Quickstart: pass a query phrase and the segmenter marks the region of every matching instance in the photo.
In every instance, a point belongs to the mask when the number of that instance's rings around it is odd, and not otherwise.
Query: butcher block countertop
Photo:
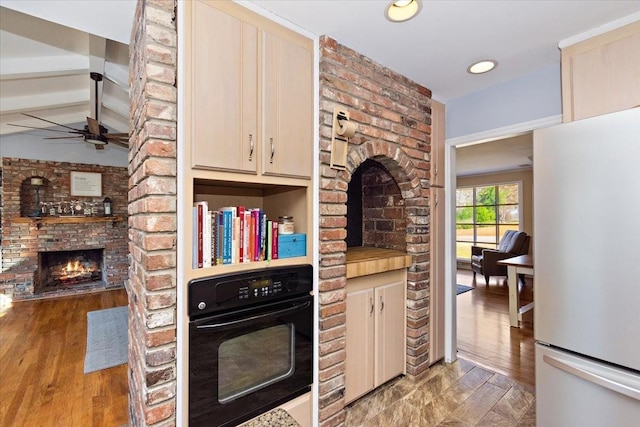
[[[349,247],[346,253],[346,275],[347,279],[362,276],[384,272],[406,268],[412,265],[412,257],[401,251],[371,247]]]

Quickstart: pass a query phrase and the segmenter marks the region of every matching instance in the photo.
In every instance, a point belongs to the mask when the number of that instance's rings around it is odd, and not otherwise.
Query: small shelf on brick
[[[111,222],[113,223],[125,220],[122,216],[89,217],[71,216],[67,217],[15,217],[12,222],[19,223],[36,223],[39,228],[43,224],[59,224],[82,223],[92,223]]]

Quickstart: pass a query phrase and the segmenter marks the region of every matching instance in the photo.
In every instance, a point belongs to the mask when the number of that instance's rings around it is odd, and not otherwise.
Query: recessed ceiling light
[[[422,7],[421,0],[397,0],[391,2],[386,8],[385,13],[385,17],[392,22],[404,22],[416,16]]]
[[[468,72],[472,74],[480,74],[488,72],[494,69],[498,64],[498,62],[494,60],[483,60],[470,65],[467,69]]]

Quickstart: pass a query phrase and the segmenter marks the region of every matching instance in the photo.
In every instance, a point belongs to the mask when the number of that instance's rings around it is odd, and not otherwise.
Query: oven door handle
[[[199,325],[195,328],[200,329],[214,329],[229,326],[236,325],[247,322],[251,322],[260,319],[268,317],[291,313],[303,310],[309,307],[311,303],[309,300],[305,302],[297,305],[296,306],[271,312],[269,312],[254,316],[237,320],[204,325]]]

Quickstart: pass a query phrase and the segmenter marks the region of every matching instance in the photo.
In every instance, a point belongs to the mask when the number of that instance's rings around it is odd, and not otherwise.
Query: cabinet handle
[[[436,165],[435,170],[434,178],[435,177],[439,176],[438,175],[438,168]]]
[[[273,140],[273,138],[270,138],[271,152],[270,163],[273,163],[273,159],[275,150]]]
[[[372,316],[374,312],[374,302],[373,298],[370,298],[370,316]]]
[[[380,297],[380,310],[381,314],[384,308],[384,303],[382,295]]]
[[[252,157],[254,150],[254,143],[253,139],[252,134],[249,134],[250,150],[249,157],[249,161],[252,161]]]
[[[438,205],[438,198],[439,197],[435,196],[435,207],[439,206]]]

